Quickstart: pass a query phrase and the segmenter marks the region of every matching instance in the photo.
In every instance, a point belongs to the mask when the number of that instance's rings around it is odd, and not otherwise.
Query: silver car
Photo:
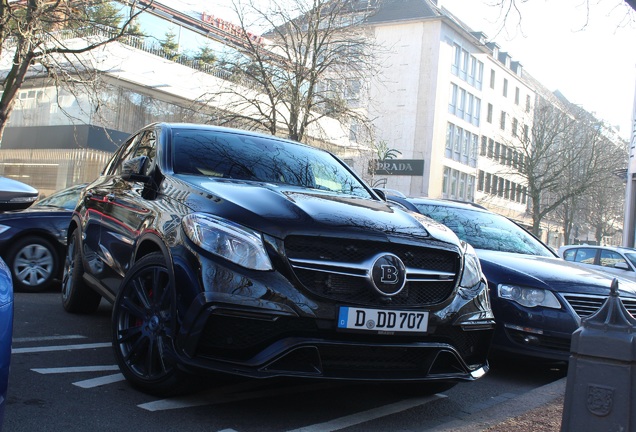
[[[570,245],[560,247],[558,252],[561,257],[566,260],[582,266],[612,274],[621,277],[636,281],[636,249],[624,247],[581,245]]]

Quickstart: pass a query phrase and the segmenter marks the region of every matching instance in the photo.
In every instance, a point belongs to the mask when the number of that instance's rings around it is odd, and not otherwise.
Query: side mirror
[[[630,270],[629,265],[628,267],[627,263],[621,262],[619,262],[614,265],[614,268],[624,270]]]
[[[149,167],[149,158],[146,156],[140,156],[123,162],[122,167],[121,176],[123,180],[130,181],[135,181],[147,183],[151,180],[150,176],[146,173]]]
[[[385,192],[382,190],[377,188],[373,188],[374,192],[384,201],[387,201],[387,197]]]
[[[0,176],[0,211],[7,211],[22,210],[27,208],[38,198],[39,192],[34,188],[28,185],[18,181]]]

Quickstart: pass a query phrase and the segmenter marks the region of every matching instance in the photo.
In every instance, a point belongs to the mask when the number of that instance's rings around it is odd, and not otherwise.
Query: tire
[[[101,295],[86,285],[83,280],[84,268],[82,260],[81,251],[80,231],[76,228],[69,237],[69,241],[65,260],[61,291],[62,295],[62,303],[65,310],[70,313],[75,313],[88,314],[93,313],[98,309],[101,298]]]
[[[113,306],[112,319],[113,343],[114,355],[122,373],[132,386],[146,393],[163,397],[188,392],[191,388],[191,376],[178,368],[174,351],[174,339],[177,329],[174,280],[162,253],[153,253],[141,258],[131,267],[123,281]]]
[[[15,245],[11,247],[7,256],[7,264],[11,270],[14,288],[16,291],[25,292],[41,292],[46,290],[50,287],[58,273],[60,260],[57,249],[50,241],[44,238],[35,236],[28,236],[17,241]]]

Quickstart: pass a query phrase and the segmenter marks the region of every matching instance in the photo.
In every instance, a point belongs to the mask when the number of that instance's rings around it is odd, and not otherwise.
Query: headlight
[[[499,297],[505,299],[513,301],[523,306],[530,308],[540,306],[549,308],[560,309],[561,305],[555,295],[551,291],[537,288],[530,288],[513,285],[501,284],[498,287],[498,293]]]
[[[471,244],[465,243],[464,262],[464,266],[460,286],[466,288],[470,288],[478,284],[482,278],[482,272],[479,260]]]
[[[0,224],[0,234],[1,234],[10,229],[11,227],[4,225]]]
[[[266,251],[260,235],[254,231],[224,219],[209,215],[198,213],[188,214],[183,218],[182,225],[188,238],[202,248],[246,268],[257,270],[272,270],[272,266]]]

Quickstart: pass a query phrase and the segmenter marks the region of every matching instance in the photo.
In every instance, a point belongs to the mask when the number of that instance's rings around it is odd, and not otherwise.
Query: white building
[[[400,159],[414,162],[423,161],[423,171],[409,174],[397,170],[386,176],[386,187],[399,190],[408,195],[455,199],[480,202],[499,212],[518,217],[525,212],[526,190],[523,180],[515,172],[515,166],[523,160],[518,148],[519,140],[524,139],[532,125],[533,90],[524,82],[522,65],[494,44],[487,44],[484,35],[467,27],[449,12],[429,0],[385,0],[379,4],[378,11],[368,19],[368,25],[373,29],[377,43],[388,51],[379,62],[384,65],[382,82],[372,84],[369,110],[375,121],[377,139],[400,151]]]

